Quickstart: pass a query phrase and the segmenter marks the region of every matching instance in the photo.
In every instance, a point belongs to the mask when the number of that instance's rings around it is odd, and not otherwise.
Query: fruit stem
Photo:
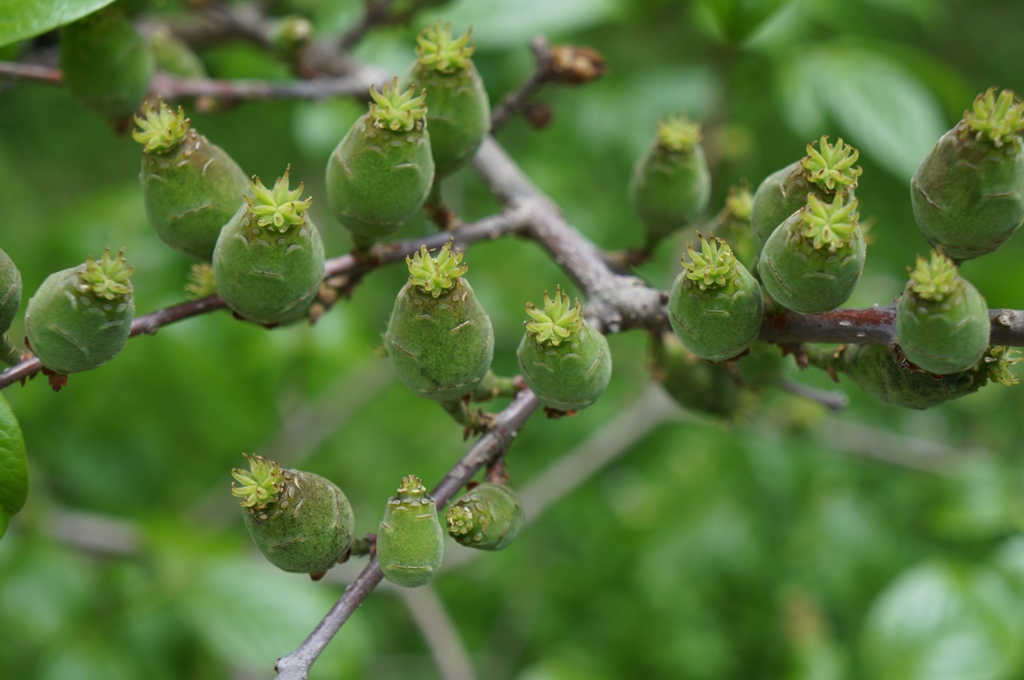
[[[513,397],[523,389],[524,384],[518,376],[509,377],[499,376],[490,369],[471,395],[471,402],[483,402],[502,397]]]

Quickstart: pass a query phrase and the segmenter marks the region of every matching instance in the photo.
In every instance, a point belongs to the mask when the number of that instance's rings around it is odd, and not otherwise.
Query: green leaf
[[[36,36],[81,18],[111,3],[114,0],[0,0],[0,46]]]
[[[898,62],[886,55],[849,42],[838,42],[797,53],[776,71],[776,86],[782,112],[795,132],[809,139],[832,131],[823,129],[826,119],[838,126],[833,135],[839,135],[902,180],[909,181],[920,161],[948,127],[936,98],[921,82]]]
[[[898,578],[874,603],[865,628],[865,650],[869,671],[866,676],[880,680],[995,680],[1008,676],[1021,660],[1019,637],[1024,630],[1021,599],[1002,575],[990,569],[973,566],[956,566],[945,563],[928,563],[911,569]]]
[[[24,442],[20,427],[6,399],[0,394],[0,537],[5,532],[8,518],[17,513],[26,502],[28,487],[28,475]]]
[[[429,13],[423,13],[418,18],[425,26],[439,18],[450,21],[457,31],[472,25],[473,38],[478,50],[493,50],[524,45],[535,35],[549,35],[581,30],[612,18],[620,12],[622,4],[619,0],[563,0],[557,3],[546,0],[493,0],[483,3],[472,0],[462,0],[444,8],[443,12],[436,17]]]

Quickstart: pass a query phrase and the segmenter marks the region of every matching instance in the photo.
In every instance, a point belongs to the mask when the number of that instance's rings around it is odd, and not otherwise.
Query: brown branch
[[[59,68],[36,64],[17,62],[0,61],[0,77],[15,80],[29,80],[52,85],[60,85],[62,81],[62,74]]]
[[[506,452],[512,441],[539,404],[532,392],[524,389],[513,402],[496,416],[495,426],[475,443],[431,492],[440,510],[468,482],[477,471]],[[339,600],[301,645],[291,653],[278,659],[275,668],[278,672],[277,680],[305,680],[312,665],[347,620],[382,580],[382,572],[374,556],[347,589]]]
[[[435,250],[454,238],[456,245],[464,247],[475,242],[495,239],[505,235],[519,233],[523,228],[525,215],[516,211],[508,211],[463,226],[456,231],[376,245],[368,256],[358,257],[350,253],[328,260],[325,264],[325,277],[331,277],[347,275],[358,279],[371,269],[401,260],[417,251],[423,245]],[[153,335],[162,327],[182,320],[225,308],[225,303],[217,294],[199,299],[181,303],[134,318],[131,326],[130,337],[146,334]],[[22,361],[0,373],[0,389],[34,376],[43,368],[35,356]]]
[[[366,4],[365,10],[359,22],[347,30],[336,43],[342,52],[349,52],[357,43],[361,41],[370,30],[379,25],[388,23],[393,19],[390,10],[394,0],[369,0]]]
[[[537,64],[535,69],[530,78],[516,90],[506,94],[492,112],[491,121],[491,133],[495,132],[506,124],[513,116],[524,108],[528,99],[544,84],[549,81],[550,64],[551,58],[548,42],[543,36],[537,36],[530,43],[531,50],[534,54]]]
[[[607,70],[603,56],[592,48],[583,46],[561,45],[550,47],[545,36],[536,36],[529,45],[536,59],[536,67],[530,78],[518,89],[507,94],[492,112],[491,125],[492,133],[508,122],[513,115],[525,109],[530,114],[528,99],[545,84],[578,85],[589,83],[605,74]],[[536,110],[543,113],[528,116],[528,122],[535,127],[544,127],[550,118],[550,111],[545,105]]]
[[[286,81],[197,79],[181,78],[161,73],[153,77],[150,94],[170,100],[186,97],[212,96],[226,99],[243,100],[300,99],[316,100],[337,96],[367,98],[370,85],[387,80],[382,72],[364,69],[357,75]],[[60,85],[63,79],[60,68],[16,62],[0,62],[0,77],[33,81],[53,85]]]

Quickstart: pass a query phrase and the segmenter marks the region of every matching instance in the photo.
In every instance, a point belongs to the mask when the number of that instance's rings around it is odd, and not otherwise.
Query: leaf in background
[[[436,16],[423,13],[417,20],[425,26],[439,18],[452,23],[457,32],[472,25],[473,38],[478,50],[498,50],[512,47],[522,48],[536,35],[556,36],[561,33],[578,30],[605,22],[620,11],[620,2],[616,0],[562,0],[555,2],[548,0],[491,0],[485,3],[474,0],[463,0],[444,8],[442,13]]]
[[[26,502],[28,487],[28,475],[24,441],[18,422],[5,398],[0,394],[0,538],[5,533],[9,518],[18,512]]]
[[[695,9],[698,18],[706,25],[713,36],[723,42],[730,44],[740,44],[757,32],[759,28],[778,11],[790,4],[789,0],[704,0],[696,4]]]
[[[868,670],[866,676],[880,680],[996,680],[1020,671],[1021,655],[1020,636],[1024,629],[1024,604],[1002,576],[988,568],[973,566],[955,566],[943,563],[928,563],[913,568],[903,574],[876,600],[868,616],[864,636],[865,659]]]
[[[822,129],[826,119],[836,123],[838,134],[902,180],[909,181],[920,161],[948,127],[935,97],[909,72],[887,55],[842,42],[820,46],[798,53],[776,71],[776,87],[782,111],[795,133],[810,139],[830,131]]]
[[[29,38],[46,32],[79,19],[111,3],[114,0],[0,0],[0,46]]]
[[[227,558],[214,561],[198,553],[194,558],[195,576],[180,600],[183,609],[208,647],[225,665],[243,668],[254,673],[269,671],[277,658],[291,652],[309,633],[333,604],[337,593],[324,583],[314,583],[303,575],[282,572],[257,559]],[[329,677],[335,680],[360,677],[364,662],[372,650],[363,621],[349,620],[341,634],[328,647],[315,666],[312,677]]]

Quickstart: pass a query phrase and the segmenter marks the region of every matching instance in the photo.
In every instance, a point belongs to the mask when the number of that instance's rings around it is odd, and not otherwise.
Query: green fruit
[[[533,320],[526,322],[526,331],[517,351],[518,361],[526,383],[545,407],[555,411],[574,412],[591,405],[602,395],[611,380],[612,360],[606,338],[583,318],[582,309],[577,299],[574,308],[559,287],[553,300],[544,292],[545,309],[540,311],[531,303],[527,303],[526,312]]]
[[[183,78],[199,79],[208,77],[205,67],[198,56],[187,43],[177,37],[167,25],[159,25],[149,34],[149,46],[154,58],[156,69]]]
[[[449,535],[462,545],[483,550],[495,551],[504,549],[516,538],[526,519],[516,493],[505,484],[482,483],[475,486],[460,497],[448,510],[445,517]]]
[[[865,243],[858,225],[857,200],[845,194],[836,194],[831,204],[824,203],[813,194],[808,194],[805,206],[785,220],[770,236],[763,249],[758,264],[758,271],[766,292],[783,307],[804,314],[815,314],[835,309],[849,298],[860,276],[865,260]]]
[[[137,109],[147,94],[154,70],[154,60],[147,44],[120,10],[112,6],[108,6],[62,28],[60,44],[60,64],[63,76],[63,83],[73,98],[84,106],[111,117],[127,116]]]
[[[785,382],[787,368],[789,364],[778,345],[766,342],[753,342],[747,353],[734,363],[738,373],[740,382],[745,388],[756,391],[780,386]]]
[[[755,279],[734,256],[729,246],[721,239],[706,240],[701,236],[701,253],[688,246],[690,261],[683,261],[684,270],[675,280],[671,290],[667,309],[672,328],[686,347],[707,361],[722,361],[733,358],[744,352],[757,337],[760,329],[763,312],[763,303],[760,287]]]
[[[943,135],[918,167],[911,182],[912,204],[917,225],[927,241],[952,259],[960,261],[974,258],[997,249],[1024,221],[1024,106],[1011,91],[1005,90],[996,97],[994,87],[976,98],[973,107],[955,127]]]
[[[964,371],[943,375],[937,375],[918,369],[908,362],[899,346],[861,345],[847,345],[834,352],[808,346],[808,357],[811,363],[827,370],[840,372],[848,376],[864,391],[885,403],[900,407],[922,410],[974,393],[991,380],[1008,386],[1018,381],[1009,368],[1020,361],[1016,353],[1005,347],[991,346],[976,364]]]
[[[441,402],[457,401],[474,390],[486,376],[491,364],[494,348],[493,330],[488,315],[476,298],[470,285],[463,275],[468,267],[462,263],[462,253],[453,253],[448,243],[435,256],[431,256],[424,245],[415,256],[407,259],[410,275],[409,281],[398,294],[388,326],[385,338],[388,355],[400,379],[421,397]]]
[[[0,394],[0,538],[4,535],[10,518],[19,512],[26,502],[28,491],[28,473],[23,435],[17,420],[6,399]]]
[[[434,578],[442,562],[444,545],[444,533],[440,525],[435,501],[427,492],[420,479],[414,476],[408,476],[403,478],[395,496],[389,498],[377,537],[376,555],[385,578],[401,587],[417,587],[425,585]]]
[[[827,136],[822,136],[818,150],[814,147],[815,141],[808,144],[806,157],[771,174],[759,185],[753,197],[750,217],[751,227],[759,244],[764,244],[780,224],[807,204],[808,193],[823,201],[837,193],[853,193],[862,168],[853,166],[859,156],[859,152],[839,138],[834,146],[828,143]]]
[[[28,302],[25,319],[28,345],[45,368],[56,373],[66,374],[94,369],[108,362],[123,348],[129,336],[134,309],[132,287],[129,277],[132,271],[123,258],[123,250],[112,259],[108,248],[99,262],[89,258],[85,264],[51,274]]]
[[[22,297],[22,281],[20,272],[15,264],[4,251],[0,249],[0,335],[6,333],[10,328],[19,309]]]
[[[490,129],[490,107],[487,93],[471,58],[475,48],[470,42],[471,36],[469,32],[453,40],[450,24],[442,27],[439,19],[435,24],[421,32],[417,39],[417,58],[406,77],[403,87],[410,86],[418,90],[425,89],[431,100],[427,113],[431,150],[438,178],[449,175],[469,162]]]
[[[324,247],[317,229],[306,212],[313,198],[299,200],[303,190],[302,184],[292,192],[287,170],[270,191],[254,176],[251,185],[252,195],[245,196],[245,203],[222,229],[215,248],[213,264],[219,293],[229,308],[243,318],[266,325],[285,324],[302,319],[318,291],[324,276]]]
[[[377,240],[391,235],[412,218],[422,206],[432,185],[435,169],[431,151],[431,136],[427,133],[425,95],[414,96],[414,89],[399,93],[396,79],[379,93],[371,87],[370,92],[373,99],[369,112],[359,118],[331,154],[326,168],[326,188],[330,211],[351,232],[356,248],[366,249]]]
[[[748,187],[744,185],[731,187],[724,206],[712,221],[711,233],[729,243],[734,255],[747,270],[753,272],[756,268],[756,263],[762,243],[755,240],[750,221],[753,201],[753,196]]]
[[[180,252],[201,261],[210,262],[222,228],[239,210],[249,189],[249,178],[226,152],[192,129],[181,107],[175,112],[161,101],[155,106],[146,106],[144,117],[134,117],[139,130],[133,130],[133,138],[144,146],[140,178],[147,217],[160,239]]]
[[[250,470],[234,469],[231,474],[240,486],[232,485],[232,494],[240,498],[247,529],[257,547],[270,562],[284,571],[309,574],[316,580],[343,557],[350,546],[354,533],[354,518],[351,506],[345,494],[333,483],[319,475],[294,469],[282,470],[278,464],[263,457],[245,455],[250,464]]]
[[[710,173],[702,146],[700,123],[687,120],[684,116],[674,116],[658,123],[657,138],[633,168],[629,188],[629,198],[633,209],[646,227],[645,248],[652,249],[661,239],[697,219],[705,209],[709,201],[711,188]]]
[[[717,417],[729,418],[739,410],[742,394],[735,377],[727,365],[706,362],[686,348],[675,334],[666,334],[654,337],[652,342],[651,365],[653,377],[673,400],[685,409]]]
[[[987,304],[979,292],[968,282],[959,276],[955,264],[947,257],[933,250],[930,262],[919,257],[897,306],[896,327],[898,341],[907,358],[921,369],[936,374],[949,374],[965,370],[978,362],[989,343],[990,325]]]

